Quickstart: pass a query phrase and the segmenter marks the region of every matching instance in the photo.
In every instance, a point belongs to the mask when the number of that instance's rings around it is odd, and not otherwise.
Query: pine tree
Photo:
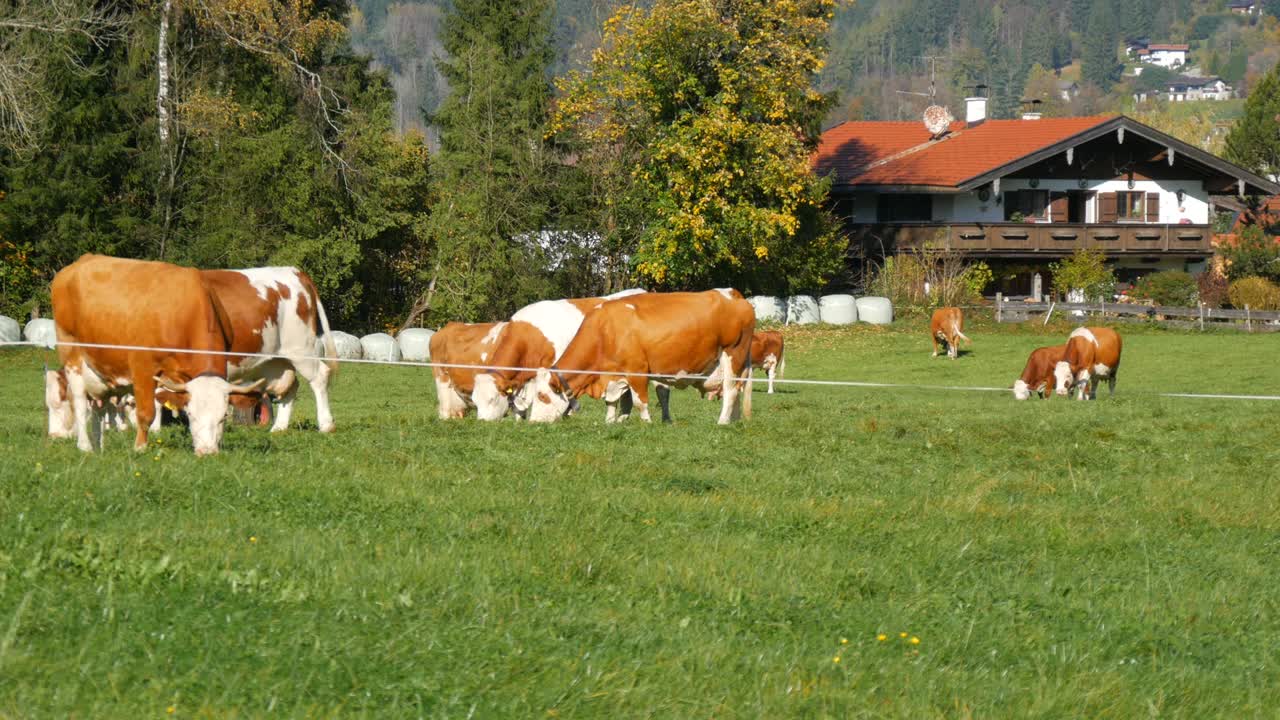
[[[1115,9],[1112,0],[1095,0],[1089,14],[1082,56],[1082,74],[1084,81],[1107,93],[1119,79],[1123,66],[1116,60],[1118,34]]]
[[[1276,64],[1253,88],[1245,104],[1244,115],[1235,124],[1226,139],[1225,155],[1229,159],[1261,175],[1268,176],[1280,175],[1280,64]]]

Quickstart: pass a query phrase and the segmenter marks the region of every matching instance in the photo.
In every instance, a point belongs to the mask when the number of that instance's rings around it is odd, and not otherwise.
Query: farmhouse
[[[1158,44],[1152,43],[1145,48],[1137,51],[1137,56],[1140,61],[1170,68],[1187,65],[1189,46],[1185,44]]]
[[[1029,293],[1032,275],[1079,248],[1100,248],[1114,264],[1121,281],[1158,269],[1199,270],[1213,253],[1211,223],[1216,208],[1241,208],[1243,196],[1280,194],[1280,185],[1124,116],[987,120],[985,98],[969,98],[965,120],[928,130],[919,122],[854,121],[838,125],[824,132],[812,161],[815,171],[832,179],[831,201],[850,238],[850,265],[900,252],[913,252],[930,243],[985,260],[1009,286],[1001,288],[1006,293]]]
[[[1247,0],[1232,0],[1228,5],[1230,12],[1235,14],[1252,15],[1258,14],[1258,7],[1257,3]]]

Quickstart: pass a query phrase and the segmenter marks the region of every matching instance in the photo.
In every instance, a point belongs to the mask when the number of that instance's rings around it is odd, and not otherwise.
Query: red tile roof
[[[1147,47],[1153,51],[1161,50],[1164,51],[1185,51],[1189,50],[1189,45],[1185,44],[1152,44]]]
[[[826,130],[810,163],[819,175],[836,172],[836,185],[908,185],[955,187],[965,181],[1001,167],[1037,151],[1054,145],[1111,120],[1116,116],[1095,116],[1031,120],[988,120],[969,129],[964,122],[953,123],[949,134],[933,142],[921,122],[863,121],[847,122]]]
[[[1280,195],[1269,197],[1256,211],[1246,211],[1239,214],[1231,232],[1238,233],[1247,225],[1260,225],[1266,228],[1280,226]]]

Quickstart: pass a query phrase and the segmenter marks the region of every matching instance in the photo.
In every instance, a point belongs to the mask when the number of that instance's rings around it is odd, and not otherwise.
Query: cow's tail
[[[319,323],[324,350],[324,361],[331,373],[336,373],[338,368],[336,344],[330,332],[330,328],[324,306],[316,292],[314,302]]]
[[[970,343],[971,341],[961,330],[958,322],[953,322],[953,329],[956,336],[965,342]]]
[[[777,378],[782,380],[785,376],[786,362],[785,355],[784,354],[779,360],[777,368]]]

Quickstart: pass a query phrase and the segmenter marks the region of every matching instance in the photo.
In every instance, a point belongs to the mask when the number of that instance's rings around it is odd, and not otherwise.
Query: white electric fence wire
[[[59,342],[55,345],[115,350],[212,355],[242,358],[279,359],[288,361],[309,360],[405,367],[487,370],[500,370],[520,372],[534,372],[544,368],[444,363],[425,361],[402,361],[328,358],[311,355],[302,356],[262,353],[243,353],[182,348],[67,342]],[[783,378],[774,378],[774,384],[930,390],[973,392],[1012,392],[1010,387],[959,386],[838,380],[814,380]],[[1280,401],[1280,395],[1252,395],[1209,393],[1166,393],[1142,391],[1131,391],[1135,393],[1173,398]],[[642,377],[658,380],[676,380],[675,376],[668,374],[621,372],[614,370],[576,370],[553,368],[554,372],[564,375],[577,374]],[[46,344],[28,341],[0,341],[0,347],[32,347],[49,349]],[[681,374],[679,380],[708,380],[711,376],[703,375]]]

